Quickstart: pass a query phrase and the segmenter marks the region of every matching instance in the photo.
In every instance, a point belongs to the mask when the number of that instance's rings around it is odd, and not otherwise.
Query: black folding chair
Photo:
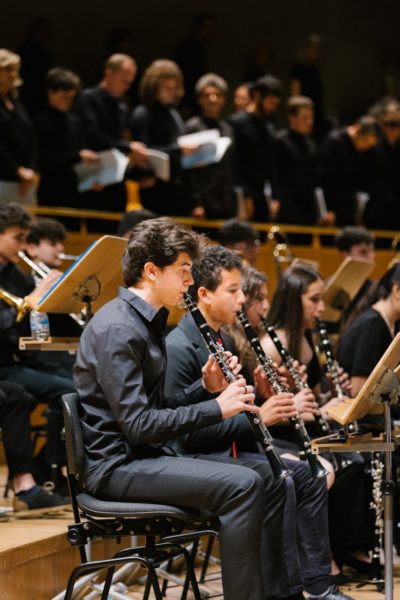
[[[147,568],[148,576],[145,591],[145,598],[153,590],[156,600],[162,600],[162,594],[156,572],[158,566],[179,556],[184,558],[187,571],[187,581],[191,586],[196,600],[201,600],[201,595],[198,587],[190,554],[180,543],[196,540],[203,535],[217,535],[218,522],[210,513],[183,509],[173,506],[148,503],[120,502],[100,500],[83,491],[81,485],[85,456],[77,393],[62,396],[67,456],[68,481],[75,522],[68,527],[68,539],[71,545],[79,547],[81,562],[71,573],[64,598],[68,600],[72,597],[75,582],[79,577],[107,568],[107,573],[102,591],[102,600],[107,599],[116,566],[128,563],[138,563]],[[145,538],[145,545],[120,551],[111,558],[102,560],[88,561],[84,544],[95,538],[118,538],[142,534]],[[187,583],[184,587],[184,596],[187,591]]]

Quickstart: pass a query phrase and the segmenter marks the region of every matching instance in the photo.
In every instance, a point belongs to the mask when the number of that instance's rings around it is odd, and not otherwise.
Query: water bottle
[[[30,321],[31,335],[33,340],[42,341],[47,340],[50,336],[50,332],[49,321],[47,313],[34,310],[32,310],[30,314]]]

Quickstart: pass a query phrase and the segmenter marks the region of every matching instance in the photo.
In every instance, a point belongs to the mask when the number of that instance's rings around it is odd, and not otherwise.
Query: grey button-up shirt
[[[87,489],[95,493],[101,490],[101,484],[114,468],[128,461],[147,456],[156,456],[171,452],[167,445],[168,440],[201,427],[222,422],[220,407],[214,399],[204,401],[204,390],[200,380],[175,396],[165,397],[163,392],[166,361],[164,342],[164,333],[168,311],[163,308],[158,311],[129,290],[120,288],[118,297],[98,311],[83,332],[74,370],[74,382],[79,395],[87,462],[84,477]]]

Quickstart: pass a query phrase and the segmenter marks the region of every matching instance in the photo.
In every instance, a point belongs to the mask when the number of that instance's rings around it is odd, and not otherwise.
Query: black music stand
[[[59,313],[80,313],[84,305],[86,308],[86,324],[93,314],[107,302],[116,296],[118,285],[122,285],[121,261],[127,243],[127,239],[106,235],[95,242],[75,261],[58,281],[45,295],[38,304],[37,310],[46,312]]]
[[[385,600],[393,600],[393,499],[395,484],[392,479],[392,454],[395,448],[395,441],[392,437],[390,405],[398,402],[398,397],[400,386],[399,373],[400,369],[393,370],[400,362],[400,333],[398,333],[362,387],[356,398],[345,400],[327,411],[330,416],[346,428],[348,424],[369,414],[384,413],[384,435],[373,439],[372,434],[340,436],[328,436],[314,440],[312,444],[314,453],[326,450],[333,452],[359,451],[364,452],[383,452],[385,456],[385,468],[382,489],[384,497],[384,535],[385,577],[384,582]]]

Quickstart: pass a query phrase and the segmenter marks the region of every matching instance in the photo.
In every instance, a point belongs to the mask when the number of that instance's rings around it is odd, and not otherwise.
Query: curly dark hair
[[[32,225],[27,237],[27,242],[37,245],[40,244],[41,240],[46,239],[55,243],[64,241],[67,233],[66,229],[62,223],[54,219],[46,218],[38,218]]]
[[[199,252],[200,236],[191,230],[167,217],[161,217],[144,221],[134,227],[131,232],[127,247],[124,254],[122,264],[122,271],[124,282],[127,287],[134,285],[141,279],[145,263],[152,262],[158,267],[162,268],[174,263],[181,252],[185,252],[194,260]]]
[[[22,229],[30,229],[32,222],[32,218],[19,204],[12,202],[0,205],[0,233],[4,233],[4,231],[10,227],[19,227]]]
[[[192,274],[194,282],[190,289],[191,295],[197,299],[198,291],[199,287],[204,287],[211,291],[215,291],[218,286],[221,282],[221,274],[223,270],[229,271],[236,269],[241,271],[242,267],[240,259],[236,253],[228,249],[221,246],[209,245],[204,248],[200,257],[194,261],[192,268]]]

